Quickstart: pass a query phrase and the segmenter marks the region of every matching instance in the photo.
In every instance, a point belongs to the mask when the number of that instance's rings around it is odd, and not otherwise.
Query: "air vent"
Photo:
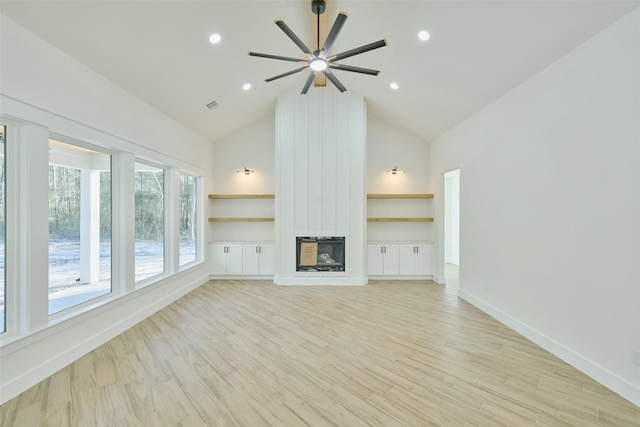
[[[213,101],[206,105],[206,107],[210,110],[216,109],[219,105],[217,101]]]

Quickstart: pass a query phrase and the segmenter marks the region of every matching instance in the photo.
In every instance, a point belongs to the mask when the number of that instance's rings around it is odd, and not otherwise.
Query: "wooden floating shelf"
[[[215,217],[213,218],[209,218],[209,222],[268,222],[270,221],[272,222],[276,219],[270,218],[240,217]]]
[[[369,222],[433,222],[435,218],[425,217],[371,217],[366,219]]]
[[[417,199],[429,199],[434,197],[434,194],[367,194],[367,198],[374,199],[408,199],[412,198]]]
[[[209,194],[207,198],[214,199],[274,199],[275,195],[273,194]]]

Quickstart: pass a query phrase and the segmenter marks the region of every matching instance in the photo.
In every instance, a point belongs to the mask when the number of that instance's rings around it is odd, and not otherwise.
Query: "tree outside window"
[[[138,282],[156,276],[165,272],[164,242],[165,238],[165,217],[164,213],[165,207],[165,172],[162,168],[137,161],[135,165],[135,281]]]

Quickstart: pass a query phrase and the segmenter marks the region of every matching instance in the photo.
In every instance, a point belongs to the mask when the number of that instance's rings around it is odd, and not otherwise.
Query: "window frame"
[[[110,185],[111,189],[111,240],[110,263],[110,290],[106,293],[71,306],[53,313],[47,313],[49,324],[77,315],[109,301],[119,294],[121,289],[115,283],[116,273],[114,265],[114,261],[116,249],[115,234],[115,200],[116,192],[114,182],[115,176],[114,172],[116,160],[118,152],[101,144],[71,137],[54,132],[50,132],[47,144],[52,140],[84,149],[95,151],[101,154],[109,156],[110,173],[111,181]],[[47,294],[47,305],[48,307],[49,294]],[[49,236],[47,236],[47,243],[49,240]],[[46,284],[48,289],[49,283]]]
[[[203,216],[204,212],[202,208],[203,202],[202,177],[184,170],[179,170],[178,179],[180,179],[180,175],[188,176],[194,179],[196,201],[195,212],[194,237],[195,235],[195,259],[180,265],[180,257],[181,253],[179,247],[177,256],[178,260],[178,271],[182,271],[187,269],[202,262],[203,244],[202,246],[203,236]],[[181,240],[179,226],[178,224],[178,235],[177,237],[179,246]],[[178,202],[177,210],[180,210],[180,203]],[[182,192],[178,192],[178,196],[179,198]],[[181,213],[178,212],[178,219]]]
[[[170,231],[168,224],[168,214],[170,202],[170,185],[167,181],[171,178],[171,167],[139,157],[134,157],[133,162],[133,174],[132,178],[133,186],[132,190],[133,198],[133,218],[131,219],[133,224],[133,271],[134,289],[143,288],[159,281],[169,276],[173,273],[169,260],[170,260],[169,252],[171,247],[169,241],[171,240]],[[137,163],[163,170],[163,271],[157,274],[145,278],[138,281],[135,280],[136,269],[135,264],[136,259],[135,254],[135,245],[136,241],[135,232],[135,176]]]
[[[8,220],[7,215],[9,210],[8,207],[8,200],[7,191],[9,184],[7,181],[8,177],[7,166],[7,135],[9,126],[4,120],[0,120],[1,136],[3,151],[2,149],[3,162],[2,169],[4,173],[4,188],[2,192],[4,211],[4,228],[3,232],[4,236],[3,246],[4,244],[3,275],[2,279],[3,283],[3,295],[2,324],[2,328],[0,328],[0,336],[4,334],[9,330],[8,325],[7,303],[8,293],[7,294],[8,288],[7,272],[8,264],[8,229],[7,224]]]

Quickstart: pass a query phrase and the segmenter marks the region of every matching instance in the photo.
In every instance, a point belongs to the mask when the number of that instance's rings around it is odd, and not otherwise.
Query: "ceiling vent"
[[[217,101],[213,101],[208,104],[206,104],[206,108],[208,108],[210,110],[216,109],[219,105]]]

